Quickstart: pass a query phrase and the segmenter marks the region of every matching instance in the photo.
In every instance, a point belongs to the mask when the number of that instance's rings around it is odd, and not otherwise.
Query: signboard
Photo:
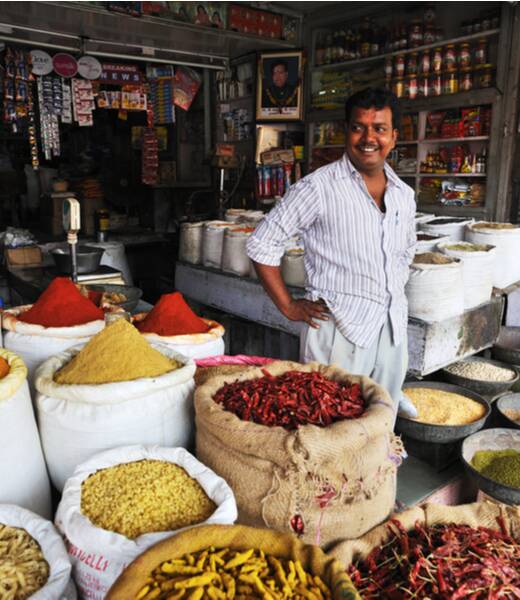
[[[120,64],[102,63],[102,71],[99,79],[101,83],[117,85],[140,84],[142,81],[142,75],[137,66],[133,65]]]
[[[76,59],[69,54],[63,53],[58,53],[52,58],[54,71],[59,75],[65,78],[70,78],[74,77],[77,73],[78,69],[78,65]]]
[[[31,50],[32,73],[36,75],[47,75],[52,72],[53,68],[53,61],[50,55],[46,52],[39,50]]]
[[[93,80],[97,80],[101,75],[102,71],[102,67],[100,62],[95,58],[91,56],[82,56],[78,62],[78,71],[80,75],[86,79]]]

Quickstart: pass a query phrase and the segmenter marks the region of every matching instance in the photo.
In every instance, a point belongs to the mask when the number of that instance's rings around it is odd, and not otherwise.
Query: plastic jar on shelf
[[[458,62],[461,69],[465,69],[471,66],[471,54],[470,47],[469,43],[461,43],[459,51],[459,58]]]
[[[479,40],[474,52],[474,61],[476,65],[486,65],[488,58],[488,43],[486,38],[484,38]]]
[[[442,71],[443,60],[442,47],[438,47],[434,49],[431,64],[431,68],[433,72],[438,73]]]
[[[410,75],[406,78],[405,89],[405,97],[412,100],[416,98],[418,94],[418,80],[417,75]]]
[[[470,91],[473,87],[473,73],[471,68],[464,68],[466,69],[461,69],[459,77],[459,91],[463,92],[464,91]]]
[[[455,71],[457,67],[457,55],[454,44],[448,44],[444,49],[443,57],[443,61],[444,67],[446,71]]]

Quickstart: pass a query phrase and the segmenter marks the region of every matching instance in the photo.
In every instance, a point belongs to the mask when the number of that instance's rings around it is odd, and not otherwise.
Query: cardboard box
[[[5,254],[7,265],[12,267],[31,266],[40,266],[42,263],[42,254],[41,249],[37,246],[28,246],[30,247],[11,248],[5,250]]]

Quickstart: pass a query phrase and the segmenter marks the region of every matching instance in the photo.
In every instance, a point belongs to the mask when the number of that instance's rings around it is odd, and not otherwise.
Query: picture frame
[[[300,121],[303,117],[303,84],[304,60],[303,51],[289,51],[291,52],[261,53],[258,58],[257,79],[256,114],[256,119],[260,121]]]

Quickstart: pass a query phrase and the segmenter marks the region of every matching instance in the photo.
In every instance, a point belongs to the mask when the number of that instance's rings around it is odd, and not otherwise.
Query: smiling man
[[[407,303],[404,290],[416,245],[414,191],[400,179],[385,161],[397,140],[399,113],[397,97],[384,90],[366,89],[350,97],[346,103],[346,149],[342,159],[317,170],[291,187],[283,199],[262,222],[248,242],[248,252],[263,286],[279,310],[290,320],[304,322],[300,339],[300,361],[305,362],[316,360],[324,364],[336,364],[353,373],[370,376],[390,392],[396,407],[400,402],[402,412],[414,413],[402,398],[401,387],[407,370]],[[305,244],[306,299],[293,299],[282,279],[279,265],[288,239],[299,234]]]

